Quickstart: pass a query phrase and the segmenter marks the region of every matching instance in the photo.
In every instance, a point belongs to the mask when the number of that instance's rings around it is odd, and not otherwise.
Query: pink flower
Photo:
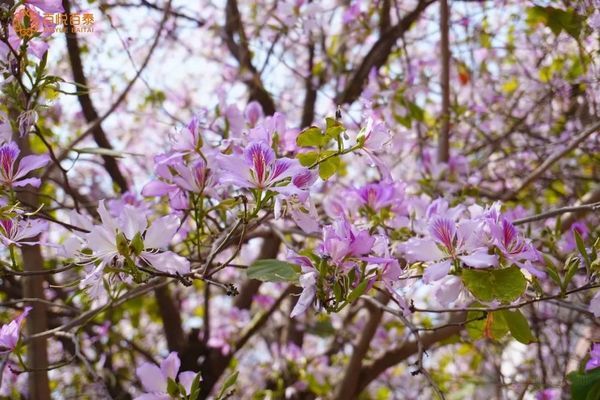
[[[453,220],[442,217],[437,217],[430,223],[428,236],[421,238],[412,238],[400,245],[399,250],[403,252],[406,259],[410,262],[422,261],[428,264],[424,274],[424,282],[429,283],[440,279],[449,274],[453,262],[459,261],[471,267],[478,268],[485,268],[497,266],[498,262],[497,256],[488,254],[488,249],[478,238],[483,236],[482,223],[469,220],[464,221],[457,226]]]
[[[317,272],[313,271],[301,275],[299,279],[300,286],[304,289],[303,290],[299,298],[290,315],[290,318],[293,318],[299,315],[304,313],[310,306],[315,298],[316,292],[316,282]]]
[[[17,217],[14,219],[0,219],[0,240],[4,245],[8,246],[13,244],[17,246],[24,245],[33,245],[39,243],[39,241],[24,241],[25,239],[29,239],[37,236],[48,229],[48,225],[46,221],[35,219],[24,219]]]
[[[62,13],[64,10],[62,4],[62,0],[25,0],[25,4],[31,5],[36,7],[47,13]]]
[[[598,291],[595,295],[590,302],[589,309],[595,316],[596,318],[600,318],[600,291]]]
[[[16,143],[10,142],[0,147],[0,183],[8,187],[20,187],[28,185],[39,187],[41,183],[40,178],[23,178],[31,171],[42,167],[47,164],[50,159],[47,155],[31,155],[23,157],[20,161],[17,161],[20,151]]]
[[[85,287],[102,283],[100,279],[106,266],[113,263],[117,266],[122,266],[128,258],[137,265],[147,264],[158,271],[167,273],[184,275],[190,272],[190,264],[187,259],[167,250],[169,245],[179,228],[180,222],[179,218],[173,215],[161,217],[149,224],[144,213],[129,205],[125,205],[121,214],[118,218],[113,218],[106,208],[103,200],[99,203],[98,212],[102,220],[102,224],[90,226],[90,232],[81,235],[91,253],[80,252],[80,256],[84,263],[93,265],[99,260],[98,264],[82,281],[80,286]],[[127,241],[125,250],[119,243],[120,239]],[[138,249],[131,250],[133,241],[138,242]]]
[[[373,118],[369,117],[366,125],[360,132],[357,139],[358,143],[362,145],[361,148],[370,160],[373,165],[377,167],[382,176],[386,179],[392,178],[388,167],[380,158],[376,156],[376,152],[380,152],[391,141],[391,134],[383,122],[375,122]]]
[[[574,223],[573,223],[567,232],[564,236],[564,240],[562,241],[561,250],[566,253],[574,251],[576,249],[575,230],[583,240],[587,239],[589,235],[589,229],[585,223],[579,221]]]
[[[495,245],[506,259],[509,263],[513,263],[535,276],[539,278],[545,278],[547,274],[535,268],[532,264],[539,261],[541,257],[537,250],[530,243],[520,236],[518,231],[514,225],[505,218],[489,219],[488,224],[490,228],[491,236]]]
[[[263,112],[262,108],[258,102],[252,100],[246,107],[244,114],[246,120],[249,126],[253,127],[258,123],[259,119],[263,117]]]
[[[286,195],[301,194],[306,188],[306,183],[310,181],[308,170],[300,165],[298,160],[287,158],[276,158],[275,153],[264,141],[256,141],[249,144],[244,151],[242,157],[235,155],[222,155],[219,160],[219,164],[224,171],[222,182],[232,184],[241,188],[270,190]]]
[[[536,393],[535,400],[559,400],[560,398],[560,390],[558,389],[544,389]]]
[[[600,367],[600,343],[594,343],[591,350],[590,351],[590,358],[586,364],[585,369],[587,371],[598,368]]]
[[[160,196],[169,195],[170,203],[174,209],[180,210],[189,208],[189,198],[188,193],[202,193],[213,194],[212,190],[216,184],[216,180],[213,172],[208,166],[204,159],[199,158],[186,164],[183,158],[178,155],[171,156],[161,155],[156,158],[156,173],[159,179],[153,181],[144,186],[141,192],[143,196]]]
[[[171,352],[166,358],[162,360],[159,367],[151,363],[145,363],[139,366],[136,370],[136,374],[140,380],[143,388],[146,393],[136,397],[135,400],[170,400],[171,396],[168,393],[168,384],[169,380],[178,381],[184,388],[187,395],[191,394],[191,386],[196,376],[196,372],[188,371],[179,373],[181,362],[176,352]]]
[[[4,325],[0,328],[0,354],[6,354],[14,350],[19,340],[21,327],[24,320],[30,312],[31,307],[26,307],[23,312],[15,319],[8,324]]]
[[[4,112],[0,110],[0,143],[8,142],[11,140],[12,134],[12,128],[9,119],[8,115]],[[4,58],[5,57],[0,57],[0,58]]]
[[[371,236],[367,230],[359,230],[353,226],[346,220],[343,219],[337,221],[332,225],[323,228],[323,242],[319,248],[319,253],[329,259],[334,264],[338,266],[348,267],[352,267],[356,265],[356,260],[368,254],[375,243],[375,238]]]

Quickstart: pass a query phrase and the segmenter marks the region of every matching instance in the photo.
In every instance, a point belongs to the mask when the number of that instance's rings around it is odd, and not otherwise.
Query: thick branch
[[[382,33],[380,37],[372,47],[356,70],[343,91],[336,99],[336,104],[349,104],[355,101],[359,97],[368,78],[370,71],[374,68],[378,69],[385,64],[396,42],[411,26],[419,17],[428,6],[435,2],[435,0],[420,0],[416,8],[404,16],[398,23]]]
[[[155,294],[161,317],[169,351],[175,351],[179,352],[184,348],[186,339],[183,331],[180,310],[169,290],[168,286],[163,286],[155,290]]]
[[[441,80],[442,94],[441,127],[438,143],[438,153],[437,158],[439,162],[447,163],[449,159],[449,150],[450,142],[449,140],[450,130],[450,64],[449,29],[449,13],[448,0],[440,0],[440,23],[441,39],[440,44],[442,68]]]
[[[252,62],[251,54],[242,21],[237,2],[236,0],[228,0],[226,6],[225,41],[230,51],[239,63],[241,75],[250,74],[249,78],[243,79],[250,92],[250,100],[258,102],[262,107],[266,115],[273,115],[276,109],[275,104],[271,96],[264,87],[259,74]]]
[[[355,347],[351,358],[348,364],[345,368],[345,373],[343,378],[339,385],[335,399],[342,400],[352,398],[355,393],[359,383],[358,379],[363,361],[370,347],[370,342],[375,334],[383,314],[383,310],[371,303],[367,303],[367,307],[369,314],[368,319],[362,331],[362,333]],[[378,301],[384,304],[387,300],[387,294],[383,293],[378,293]]]
[[[419,343],[412,341],[406,343],[400,347],[387,352],[382,356],[370,364],[361,368],[358,380],[355,396],[361,392],[374,380],[387,369],[401,362],[418,353],[419,349]],[[448,325],[430,333],[421,335],[420,340],[425,351],[437,343],[447,339],[460,332],[464,327],[459,324],[454,325]],[[459,316],[464,320],[464,315]]]
[[[45,276],[34,274],[45,269],[40,245],[21,247],[23,266],[23,271],[32,275],[22,277],[23,296],[26,298],[39,299],[40,301],[31,302],[32,310],[26,319],[27,333],[31,335],[46,331],[48,327],[47,305],[45,301],[44,286]],[[47,341],[44,337],[31,341],[27,346],[27,364],[33,371],[28,374],[29,392],[30,398],[38,400],[50,400],[50,391],[48,375],[46,370],[48,366]],[[37,194],[31,192],[24,192],[19,194],[19,199],[34,205],[38,204]],[[19,145],[24,154],[31,154],[28,137],[19,139]]]
[[[65,32],[68,54],[72,69],[74,82],[81,88],[85,88],[86,91],[79,92],[78,99],[85,119],[89,123],[99,120],[99,116],[88,92],[87,93],[88,83],[83,68],[80,49],[76,32],[69,33],[67,28]],[[128,184],[125,178],[121,172],[115,158],[107,155],[103,155],[104,166],[114,182],[119,186],[122,193],[128,190]],[[99,124],[93,128],[92,135],[97,145],[103,149],[113,149],[101,125]],[[66,14],[71,14],[71,6],[69,0],[63,0],[63,7]]]
[[[600,121],[598,121],[586,127],[583,131],[573,138],[565,148],[558,151],[548,158],[537,168],[526,177],[518,188],[509,193],[504,197],[507,199],[513,198],[550,168],[552,165],[578,146],[580,144],[590,136],[597,132],[600,128]]]

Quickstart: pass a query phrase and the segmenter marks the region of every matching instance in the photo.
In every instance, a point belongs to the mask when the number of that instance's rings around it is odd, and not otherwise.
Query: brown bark
[[[356,392],[359,383],[358,379],[363,361],[370,347],[371,340],[375,334],[381,320],[384,311],[371,303],[367,303],[366,308],[368,311],[368,319],[362,331],[362,334],[354,348],[354,350],[349,362],[345,369],[344,376],[338,387],[335,399],[339,400],[343,400],[352,398]],[[379,293],[377,297],[378,301],[385,304],[388,300],[388,295],[384,293]]]
[[[438,162],[448,163],[449,157],[450,139],[449,141],[450,131],[450,57],[451,59],[449,44],[449,11],[448,0],[440,0],[440,25],[441,37],[440,46],[442,62],[442,73],[441,77],[442,97],[441,128],[438,143],[438,151],[437,158]]]
[[[402,18],[398,23],[385,31],[381,35],[364,58],[349,80],[347,85],[341,94],[336,97],[336,104],[349,104],[355,101],[359,97],[368,78],[370,71],[374,68],[378,69],[385,64],[396,42],[411,26],[419,17],[427,7],[435,2],[435,0],[420,0],[416,7]]]
[[[37,400],[50,400],[50,394],[49,381],[47,371],[48,365],[47,342],[45,338],[31,340],[27,346],[27,366],[34,371],[28,373],[29,398]],[[27,335],[31,335],[46,331],[48,327],[47,305],[41,302],[33,302],[29,304],[32,309],[26,320]],[[34,246],[23,246],[21,249],[24,272],[42,271],[45,267],[40,245]],[[45,275],[22,276],[23,297],[45,300],[44,289]],[[35,192],[21,192],[18,197],[22,201],[37,206],[38,200]],[[23,137],[18,142],[23,155],[31,154],[28,137]]]

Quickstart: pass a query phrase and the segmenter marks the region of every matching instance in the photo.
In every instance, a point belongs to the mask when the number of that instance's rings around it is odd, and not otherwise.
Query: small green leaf
[[[467,320],[470,321],[466,326],[468,334],[474,339],[486,338],[496,340],[500,339],[508,333],[508,326],[502,314],[498,312],[492,312],[486,313],[479,311],[469,311],[467,315]]]
[[[591,261],[588,254],[587,253],[584,242],[579,233],[578,230],[574,229],[573,232],[577,247],[578,250],[585,262],[586,266],[589,272],[591,265]]]
[[[91,148],[71,149],[74,151],[81,154],[90,154],[103,156],[107,156],[117,158],[121,158],[128,154],[133,155],[137,155],[137,154],[122,152],[111,149],[96,147],[98,148]]]
[[[572,256],[567,260],[566,265],[566,273],[563,281],[561,287],[563,293],[565,292],[569,284],[579,268],[580,262],[579,258]]]
[[[555,283],[559,286],[562,287],[562,281],[557,269],[551,260],[548,256],[544,255],[544,258],[547,269],[548,275],[552,280]]]
[[[332,118],[326,118],[326,127],[325,134],[329,137],[335,140],[339,138],[341,133],[345,131],[345,129],[342,124],[338,121]]]
[[[508,310],[502,310],[501,312],[504,318],[507,323],[510,332],[515,339],[521,343],[525,344],[529,344],[536,341],[536,340],[531,331],[527,320],[519,310],[510,311]]]
[[[131,242],[131,247],[135,255],[139,255],[144,249],[145,248],[144,244],[143,239],[140,233],[138,232],[134,237]]]
[[[129,254],[128,242],[126,237],[125,236],[122,232],[119,232],[116,236],[116,246],[118,251],[120,255],[125,255]]]
[[[306,129],[301,132],[298,136],[296,140],[297,145],[301,147],[323,147],[329,142],[330,138],[322,133],[321,129],[313,126]]]
[[[238,376],[238,371],[234,371],[231,375],[228,376],[223,385],[216,399],[219,400],[224,398],[224,397],[232,386],[236,383]]]
[[[200,384],[201,380],[201,375],[199,372],[193,379],[191,387],[190,386],[189,400],[197,400],[200,394],[200,390],[201,388]]]
[[[489,302],[494,300],[498,300],[504,303],[509,303],[520,297],[526,289],[527,285],[527,281],[519,268],[515,266],[508,267],[510,268],[487,270],[480,270],[464,269],[462,272],[462,279],[464,284],[477,299],[484,302]]]
[[[259,260],[250,265],[247,271],[248,278],[268,282],[292,282],[297,281],[300,271],[299,267],[293,264],[275,259],[262,259],[264,260]]]
[[[369,281],[367,280],[363,280],[363,281],[359,283],[359,285],[351,291],[347,298],[348,303],[351,303],[357,300],[365,291],[368,285]]]
[[[328,179],[336,173],[340,165],[340,159],[338,156],[334,156],[323,161],[319,165],[319,176],[324,180]]]
[[[305,152],[297,154],[297,158],[301,164],[303,166],[307,167],[311,166],[316,163],[319,157],[319,152],[315,151],[307,151],[309,152]]]
[[[172,378],[168,378],[167,391],[169,395],[173,398],[178,398],[180,393],[179,392],[179,386]]]

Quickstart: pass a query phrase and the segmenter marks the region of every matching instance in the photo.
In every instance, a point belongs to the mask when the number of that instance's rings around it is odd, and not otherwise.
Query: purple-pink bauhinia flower
[[[23,245],[33,245],[39,243],[39,241],[35,240],[26,241],[25,239],[31,239],[46,231],[48,227],[48,223],[46,221],[35,219],[22,219],[18,216],[13,219],[0,219],[0,242],[7,246],[14,245],[18,246]]]
[[[595,295],[590,301],[589,310],[593,313],[596,318],[600,318],[600,291],[598,291]]]
[[[0,146],[0,184],[10,188],[30,185],[35,187],[39,187],[41,183],[40,178],[25,178],[26,175],[33,170],[40,168],[46,165],[50,159],[48,155],[32,155],[26,156],[19,160],[18,159],[20,151],[16,143],[11,142]]]
[[[103,224],[83,226],[90,232],[79,235],[91,252],[91,254],[82,252],[78,254],[84,264],[95,265],[93,269],[81,282],[80,287],[86,287],[102,283],[98,278],[102,276],[105,267],[113,262],[118,266],[123,265],[126,256],[120,253],[118,242],[118,235],[122,235],[131,242],[137,235],[142,241],[140,254],[128,255],[139,265],[146,263],[156,270],[167,273],[184,275],[190,272],[190,264],[187,259],[173,252],[166,250],[179,228],[181,222],[177,216],[170,215],[159,218],[149,224],[145,214],[131,205],[125,205],[121,214],[116,218],[111,216],[102,200],[99,204],[98,211]]]
[[[15,319],[8,324],[4,325],[0,328],[0,354],[7,354],[15,349],[19,340],[21,327],[24,320],[30,312],[31,307],[26,307],[23,312]]]
[[[318,276],[318,272],[308,257],[299,255],[289,249],[287,259],[300,266],[303,274],[299,277],[299,283],[303,290],[292,311],[289,317],[293,318],[304,313],[312,304],[316,295],[316,280]]]
[[[65,10],[62,5],[62,0],[25,0],[25,4],[34,6],[40,9],[46,13],[61,13]]]
[[[535,396],[535,400],[559,400],[561,397],[561,393],[560,389],[552,388],[547,388],[549,389],[544,389],[537,392]]]
[[[180,360],[176,352],[171,352],[166,358],[161,361],[160,367],[152,363],[144,363],[136,369],[136,374],[142,385],[143,389],[146,393],[136,397],[134,400],[171,400],[172,398],[168,393],[168,383],[169,379],[179,382],[185,390],[187,395],[191,394],[191,386],[197,374],[191,371],[179,372],[181,364]]]
[[[224,172],[221,181],[242,188],[268,190],[285,195],[301,194],[307,189],[306,184],[313,179],[307,168],[301,166],[298,160],[287,158],[276,158],[275,152],[263,141],[256,141],[250,143],[244,150],[242,155],[220,155],[219,163]]]
[[[318,249],[319,254],[328,258],[332,264],[340,267],[349,268],[356,266],[356,261],[365,259],[375,243],[375,238],[371,236],[367,230],[360,230],[352,225],[345,219],[334,221],[334,224],[323,228],[323,242]]]
[[[178,155],[172,156],[162,155],[155,158],[157,179],[146,184],[142,190],[142,195],[147,197],[168,195],[172,207],[177,210],[187,209],[189,206],[189,198],[188,193],[197,193],[214,194],[213,189],[216,183],[214,172],[208,166],[206,162],[203,158],[199,158],[186,164],[183,157]]]
[[[499,265],[497,255],[488,254],[488,249],[479,238],[483,236],[483,223],[478,221],[466,220],[457,225],[453,220],[443,217],[436,217],[430,223],[428,236],[421,238],[412,238],[400,245],[399,249],[403,254],[406,260],[410,262],[424,262],[428,264],[424,274],[424,282],[429,283],[438,280],[448,275],[452,266],[453,262],[459,261],[470,267],[479,268],[487,268]]]
[[[510,264],[514,264],[527,271],[538,278],[545,278],[547,274],[535,268],[533,264],[538,262],[542,259],[540,254],[534,246],[520,235],[516,227],[504,217],[499,220],[489,220],[489,225],[491,236],[496,247]]]
[[[598,368],[600,367],[600,343],[594,343],[590,351],[590,357],[586,364],[585,369],[587,371]]]

